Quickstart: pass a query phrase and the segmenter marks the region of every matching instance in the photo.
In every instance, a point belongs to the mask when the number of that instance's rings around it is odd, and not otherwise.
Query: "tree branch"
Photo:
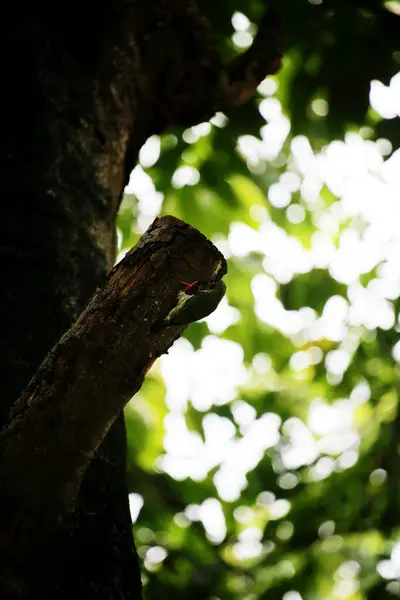
[[[257,87],[266,76],[274,73],[280,68],[284,45],[279,14],[276,10],[270,9],[265,13],[253,42],[248,50],[226,67],[226,74],[228,83],[222,94],[220,110],[228,110],[234,107],[245,103],[255,92]]]
[[[250,48],[239,57],[227,65],[223,65],[217,51],[211,24],[201,13],[193,0],[174,0],[175,10],[167,12],[159,7],[152,18],[157,18],[157,26],[152,29],[151,35],[137,36],[138,51],[141,57],[139,81],[142,101],[141,108],[146,115],[145,122],[150,122],[154,129],[150,131],[146,129],[146,134],[158,133],[170,125],[182,125],[189,126],[210,118],[218,111],[227,111],[246,102],[264,78],[278,69],[283,52],[283,37],[278,12],[273,9],[267,11],[259,26],[259,30]],[[171,36],[173,31],[178,34]],[[147,31],[150,26],[146,23]],[[161,55],[157,49],[162,50]]]
[[[2,523],[2,533],[14,547],[16,540],[31,540],[32,536],[26,536],[26,529],[34,529],[38,514],[50,521],[73,510],[77,491],[84,473],[96,450],[123,407],[141,386],[144,376],[155,360],[168,349],[184,330],[186,326],[152,327],[164,319],[176,304],[178,294],[182,289],[181,281],[220,279],[226,272],[226,262],[222,255],[201,233],[174,217],[165,217],[156,220],[136,245],[111,272],[104,285],[95,293],[81,316],[48,355],[13,410],[9,423],[0,435],[1,464],[0,468],[1,494],[7,501],[6,524]],[[44,528],[42,519],[37,527]]]

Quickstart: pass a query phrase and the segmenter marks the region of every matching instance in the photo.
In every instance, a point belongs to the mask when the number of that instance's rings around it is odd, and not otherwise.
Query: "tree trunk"
[[[96,287],[102,283],[115,258],[114,218],[123,187],[123,160],[128,135],[125,111],[122,85],[114,91],[111,84],[119,73],[109,38],[116,34],[117,22],[108,24],[105,15],[100,15],[95,38],[90,21],[79,20],[73,12],[59,16],[42,12],[39,6],[37,14],[15,15],[3,39],[3,84],[7,89],[2,148],[0,185],[3,202],[3,231],[0,256],[3,281],[0,308],[3,325],[0,345],[1,385],[1,422],[5,423],[10,407],[30,380],[46,354],[79,315]],[[33,561],[27,579],[32,597],[70,598],[75,597],[140,598],[140,573],[133,547],[125,472],[126,453],[124,425],[122,415],[112,428],[88,469],[81,488],[73,533],[62,532],[51,549]],[[134,56],[125,55],[120,60],[130,65]]]
[[[272,35],[260,68],[250,71],[243,60],[225,73],[213,49],[210,28],[191,0],[109,0],[99,3],[71,0],[67,3],[12,5],[0,39],[3,59],[3,119],[0,170],[0,192],[3,202],[0,266],[2,274],[0,360],[0,426],[5,426],[10,410],[48,352],[81,313],[94,290],[102,284],[115,259],[114,219],[138,150],[148,136],[171,124],[191,124],[211,116],[214,112],[243,102],[266,73],[277,69],[280,47]],[[72,529],[58,531],[46,553],[33,557],[26,574],[26,591],[30,597],[59,599],[77,597],[117,599],[141,598],[140,575],[132,537],[125,477],[126,446],[123,418],[119,416],[88,467],[80,491]],[[10,586],[7,595],[17,597],[23,592]]]

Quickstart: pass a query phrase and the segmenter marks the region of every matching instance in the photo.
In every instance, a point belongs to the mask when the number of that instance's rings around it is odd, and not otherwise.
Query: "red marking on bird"
[[[190,290],[197,284],[198,284],[198,280],[195,281],[191,283],[188,283],[184,281],[180,281],[180,283],[186,286],[184,290],[183,290],[185,293]],[[199,285],[197,291],[199,291],[200,287]]]

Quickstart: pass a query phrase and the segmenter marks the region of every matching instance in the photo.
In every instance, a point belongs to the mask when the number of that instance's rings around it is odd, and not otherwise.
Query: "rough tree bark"
[[[0,515],[0,547],[4,554],[0,570],[3,576],[2,597],[13,590],[20,595],[28,595],[30,584],[25,575],[27,564],[31,564],[33,555],[40,555],[52,546],[54,533],[70,527],[82,478],[100,444],[128,401],[140,387],[146,373],[157,357],[166,352],[187,325],[167,325],[166,316],[176,308],[178,298],[194,298],[194,294],[187,295],[182,288],[182,281],[218,282],[226,272],[226,262],[220,252],[195,229],[171,216],[156,220],[139,242],[111,272],[104,285],[98,289],[79,318],[47,356],[12,411],[8,425],[0,432],[0,478],[4,485],[1,495],[6,509]],[[217,294],[217,299],[205,305],[208,313],[215,309],[222,295]]]
[[[49,4],[42,2],[10,5],[0,38],[3,61],[3,134],[0,165],[0,188],[3,210],[0,262],[3,284],[0,305],[2,332],[0,343],[0,427],[7,422],[10,409],[51,348],[79,316],[93,291],[102,284],[115,259],[114,220],[125,186],[139,149],[149,135],[159,132],[170,124],[192,124],[210,117],[217,110],[226,110],[245,101],[265,75],[278,69],[281,47],[277,23],[272,14],[262,25],[253,47],[233,65],[223,68],[214,50],[211,29],[192,0],[107,0],[101,3],[72,1]],[[132,538],[125,479],[125,436],[123,419],[119,416],[90,462],[78,493],[71,529],[60,526],[46,551],[32,556],[24,571],[30,597],[58,599],[76,597],[117,599],[141,598],[140,575]],[[18,597],[21,590],[8,588],[7,595]],[[3,517],[7,515],[7,493],[2,503]]]

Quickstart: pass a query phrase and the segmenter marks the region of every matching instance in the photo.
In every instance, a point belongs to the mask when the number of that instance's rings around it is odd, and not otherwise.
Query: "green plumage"
[[[212,284],[201,284],[199,281],[195,290],[191,290],[189,294],[181,291],[178,296],[177,305],[173,308],[164,321],[164,326],[186,325],[204,318],[213,312],[217,307],[224,295],[226,290],[226,285],[221,279]]]

